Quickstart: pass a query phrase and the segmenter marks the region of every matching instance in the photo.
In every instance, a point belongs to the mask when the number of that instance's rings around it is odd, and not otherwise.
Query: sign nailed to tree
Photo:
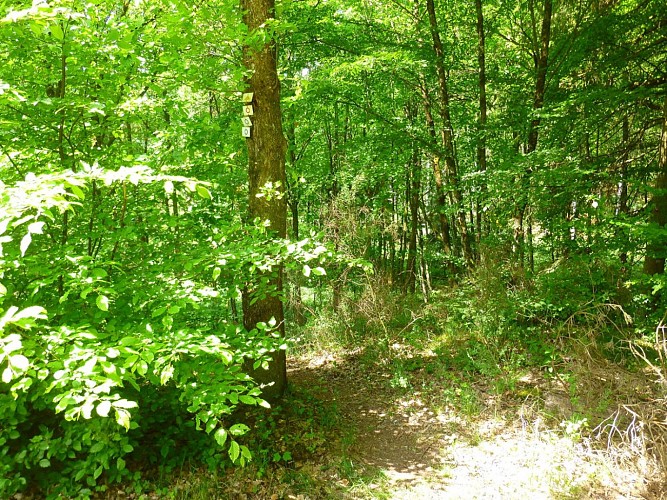
[[[251,128],[253,124],[250,117],[254,115],[254,109],[252,104],[254,97],[254,93],[243,93],[242,100],[243,105],[242,128],[242,136],[245,138],[250,138],[252,129]]]

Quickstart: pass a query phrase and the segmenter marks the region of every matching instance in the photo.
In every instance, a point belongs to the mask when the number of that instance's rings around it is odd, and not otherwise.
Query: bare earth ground
[[[325,356],[310,362],[293,362],[289,374],[292,386],[310,390],[327,404],[336,405],[340,416],[339,428],[344,429],[340,451],[346,458],[347,469],[356,469],[368,479],[355,485],[353,470],[346,473],[330,472],[329,481],[338,483],[340,494],[319,491],[285,494],[285,498],[324,498],[467,499],[514,499],[587,498],[618,499],[667,498],[661,481],[645,477],[641,460],[624,460],[619,456],[594,450],[578,431],[575,423],[573,429],[545,422],[544,415],[568,414],[569,397],[564,388],[540,376],[529,376],[521,381],[528,389],[517,393],[528,395],[523,398],[492,395],[484,386],[474,387],[479,403],[472,415],[462,414],[461,409],[438,400],[432,390],[421,392],[419,387],[428,387],[430,375],[422,368],[410,373],[411,388],[392,387],[390,383],[391,372],[369,369],[353,354],[344,358]],[[296,462],[297,469],[305,464]]]

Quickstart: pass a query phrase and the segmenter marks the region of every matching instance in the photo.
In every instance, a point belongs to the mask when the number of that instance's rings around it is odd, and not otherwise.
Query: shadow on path
[[[437,415],[422,403],[413,391],[391,386],[391,374],[383,372],[380,368],[366,369],[360,359],[360,352],[341,360],[326,359],[318,360],[306,367],[301,366],[291,368],[289,373],[290,383],[313,391],[324,401],[337,405],[341,419],[340,428],[350,433],[349,439],[343,439],[346,454],[354,462],[383,470],[390,482],[406,487],[411,487],[426,480],[427,476],[432,477],[441,466],[440,449],[447,426]]]

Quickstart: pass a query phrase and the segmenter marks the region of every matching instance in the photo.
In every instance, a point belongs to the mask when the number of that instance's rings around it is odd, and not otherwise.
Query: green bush
[[[229,315],[211,315],[211,311],[237,294],[241,283],[291,257],[305,261],[319,258],[323,250],[309,242],[296,245],[260,238],[250,229],[247,240],[218,245],[215,252],[203,245],[193,254],[161,258],[160,240],[143,260],[128,252],[124,259],[108,254],[91,255],[85,251],[87,221],[79,211],[93,182],[123,185],[128,182],[149,193],[160,189],[165,182],[179,183],[186,188],[179,195],[186,198],[191,191],[207,199],[210,195],[200,183],[177,177],[155,176],[142,167],[119,173],[93,169],[77,174],[33,176],[0,192],[0,280],[0,453],[0,496],[7,497],[29,486],[49,495],[84,495],[109,483],[138,478],[127,466],[142,445],[142,435],[162,424],[158,453],[167,460],[185,434],[197,428],[209,435],[211,453],[204,453],[210,466],[221,462],[224,450],[228,460],[243,464],[251,458],[248,448],[236,440],[249,429],[230,417],[238,404],[269,406],[261,397],[261,391],[241,367],[248,358],[255,360],[255,368],[267,363],[269,353],[282,347],[272,325],[261,324],[251,332],[230,321]],[[68,244],[52,247],[49,239],[67,213]],[[140,243],[132,231],[112,236],[126,248]],[[156,225],[161,216],[158,210],[150,216]],[[260,285],[258,294],[275,293]],[[165,421],[162,415],[174,415],[176,422]]]

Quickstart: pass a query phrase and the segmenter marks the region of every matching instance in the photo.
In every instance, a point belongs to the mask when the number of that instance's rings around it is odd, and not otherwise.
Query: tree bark
[[[442,172],[439,155],[433,154],[431,160],[436,192],[436,209],[438,214],[439,228],[439,234],[442,244],[444,253],[448,256],[452,254],[452,247],[449,223],[446,212],[447,205],[442,176]],[[433,140],[436,138],[435,124],[432,113],[430,97],[425,82],[422,82],[421,87],[422,100],[423,104],[427,127]]]
[[[627,182],[630,145],[629,142],[630,138],[629,133],[629,119],[627,113],[623,120],[622,136],[623,144],[623,153],[621,158],[620,173],[620,177],[617,190],[617,199],[616,216],[624,217],[629,213],[628,200],[628,187]],[[628,260],[628,255],[627,251],[623,250],[620,255],[620,261],[625,265]],[[628,235],[624,235],[625,240]]]
[[[467,265],[472,266],[474,262],[466,220],[465,211],[462,204],[463,197],[459,184],[453,138],[453,131],[450,110],[450,99],[446,72],[444,65],[444,51],[440,37],[436,14],[433,0],[427,0],[426,4],[429,17],[429,22],[435,55],[440,101],[440,114],[442,121],[441,137],[444,150],[444,156],[447,179],[457,212],[457,217],[464,257]]]
[[[655,193],[652,198],[652,208],[650,222],[657,225],[661,233],[658,237],[652,239],[647,245],[647,249],[643,268],[645,273],[649,275],[663,274],[665,270],[665,260],[667,252],[667,238],[664,233],[667,231],[667,95],[663,104],[663,121],[659,147],[658,164],[659,168],[655,183]]]
[[[530,123],[528,138],[524,153],[528,155],[537,149],[541,119],[537,113],[543,108],[546,90],[546,78],[548,66],[549,49],[551,37],[551,25],[553,10],[552,0],[545,0],[542,21],[539,54],[535,54],[535,69],[536,73],[535,88],[533,100],[533,111],[534,115]],[[514,221],[514,245],[516,250],[515,257],[518,257],[521,266],[523,266],[524,248],[523,219],[529,203],[523,194],[515,208]],[[521,177],[520,184],[522,185],[521,192],[525,194],[528,190],[528,180],[532,171],[532,166]],[[521,235],[516,231],[521,230]]]
[[[296,184],[287,184],[288,192],[287,204],[291,215],[291,238],[296,241],[300,240],[299,211],[300,198],[298,190],[298,180]],[[301,291],[301,276],[297,275],[291,284],[292,292],[292,302],[294,310],[294,319],[299,326],[305,325],[306,321]],[[293,172],[296,172],[298,158],[296,151],[296,135],[294,119],[290,118],[287,125],[286,130],[288,145],[288,156],[290,166]]]
[[[543,107],[546,88],[546,78],[548,63],[549,48],[551,36],[551,24],[553,7],[552,0],[545,0],[541,31],[539,56],[536,61],[536,81],[533,105],[533,111],[537,112]],[[541,119],[537,114],[531,121],[526,152],[528,154],[536,150]]]
[[[484,174],[487,168],[486,129],[487,119],[486,75],[485,62],[485,43],[484,20],[482,6],[482,0],[475,0],[477,24],[476,22],[478,41],[478,79],[479,101],[478,135],[477,154],[477,165],[478,171]],[[482,211],[481,202],[486,191],[486,182],[483,176],[480,183],[475,206],[476,216],[475,220],[476,226],[477,252],[478,259],[481,259],[482,217]]]
[[[408,293],[414,294],[416,290],[417,266],[417,241],[419,229],[419,210],[421,187],[421,160],[418,145],[414,142],[410,166],[410,174],[406,180],[408,200],[410,215],[410,231],[408,237],[405,288]],[[411,121],[415,119],[416,112],[408,112]]]
[[[268,221],[267,230],[273,236],[281,238],[286,237],[286,222],[287,216],[285,191],[286,185],[285,162],[286,143],[282,129],[280,101],[280,84],[277,73],[276,45],[271,40],[258,48],[243,47],[244,64],[248,73],[246,78],[247,92],[254,93],[254,109],[251,137],[247,139],[249,186],[248,215],[251,221],[257,218],[263,222]],[[268,323],[273,318],[276,322],[275,330],[284,335],[284,313],[280,295],[282,291],[283,269],[278,267],[270,274],[268,285],[272,292],[253,303],[254,291],[250,283],[244,291],[242,303],[245,329],[251,330],[260,322]],[[271,401],[283,396],[287,383],[285,351],[279,350],[272,354],[272,359],[267,370],[253,370],[251,362],[245,369],[263,388],[263,396]],[[251,33],[264,29],[263,25],[274,18],[275,0],[241,0],[243,22]],[[259,193],[268,185],[283,194],[257,197]]]

